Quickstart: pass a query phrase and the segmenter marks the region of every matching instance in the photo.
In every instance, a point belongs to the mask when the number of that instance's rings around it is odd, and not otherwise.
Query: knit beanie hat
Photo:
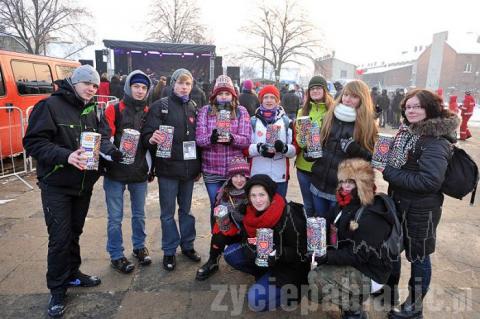
[[[249,165],[245,159],[241,157],[234,157],[230,162],[228,168],[228,172],[227,170],[228,177],[231,177],[237,174],[240,174],[246,176],[244,177],[248,177],[250,173],[250,169]]]
[[[267,94],[272,94],[276,97],[277,101],[280,101],[280,94],[277,88],[273,85],[268,85],[264,87],[263,87],[261,91],[259,93],[259,97],[260,103],[262,103],[264,95]]]
[[[170,85],[173,87],[173,86],[177,80],[181,75],[186,75],[190,77],[193,81],[193,77],[191,73],[186,69],[182,68],[175,70],[171,77]]]
[[[71,83],[73,84],[82,83],[80,82],[94,84],[98,86],[100,83],[100,77],[98,73],[92,66],[88,65],[82,65],[74,70],[72,75],[71,78]]]
[[[267,193],[268,193],[270,200],[272,200],[275,194],[277,189],[277,185],[268,175],[262,174],[258,174],[253,176],[247,181],[245,188],[247,195],[249,195],[250,191],[253,186],[258,185],[263,186]]]
[[[249,79],[248,79],[244,81],[243,85],[243,89],[246,90],[251,91],[253,88],[253,81]]]
[[[219,75],[215,83],[212,94],[211,99],[216,97],[217,94],[221,91],[226,91],[230,93],[235,97],[237,97],[237,94],[233,85],[231,78],[226,75]]]
[[[319,86],[323,87],[324,91],[328,92],[328,90],[327,81],[321,76],[313,76],[310,81],[308,85],[308,89],[310,89],[314,86]]]
[[[136,83],[138,83],[146,85],[148,90],[150,87],[150,81],[148,77],[145,74],[139,73],[135,74],[134,74],[130,80],[130,86]]]

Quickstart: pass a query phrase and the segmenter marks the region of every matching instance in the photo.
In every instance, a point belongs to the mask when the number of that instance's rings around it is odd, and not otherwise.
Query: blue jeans
[[[286,197],[288,186],[288,182],[277,182],[277,193],[280,194],[283,198],[287,198]]]
[[[269,281],[271,274],[268,270],[268,268],[261,268],[255,265],[254,261],[246,258],[241,244],[235,243],[227,247],[224,252],[224,259],[228,264],[237,270],[253,275],[258,278],[254,284],[250,287],[247,293],[247,299],[250,309],[260,312],[263,311],[272,310],[278,307],[281,301],[281,289]]]
[[[329,216],[329,210],[336,205],[336,201],[332,201],[315,195],[311,195],[313,196],[314,213],[315,217],[322,217],[327,219],[327,221],[331,219],[331,216]]]
[[[431,280],[432,270],[430,255],[426,255],[423,259],[417,259],[411,263],[411,273],[410,278],[408,284],[409,289],[411,293],[415,293],[419,292],[424,296],[428,291]],[[392,262],[393,267],[391,276],[396,276],[394,277],[400,279],[401,265],[401,260],[399,257],[397,261]]]
[[[124,252],[123,244],[122,225],[124,201],[124,193],[126,186],[130,194],[131,208],[131,216],[132,238],[133,249],[137,249],[144,248],[146,235],[145,230],[145,212],[144,208],[147,192],[147,182],[133,183],[129,183],[119,182],[105,177],[103,187],[104,187],[108,214],[107,239],[107,250],[112,261],[124,257],[123,250]]]
[[[309,174],[305,173],[300,170],[297,170],[297,177],[302,196],[304,206],[307,217],[313,217],[315,212],[313,203],[314,201],[312,192],[310,190],[311,181],[311,177]]]
[[[210,211],[210,221],[211,227],[213,230],[213,226],[215,222],[215,220],[213,216],[213,211],[215,204],[216,197],[219,189],[223,186],[224,182],[225,181],[220,181],[222,182],[210,183],[205,183],[205,184],[207,191],[209,197],[211,210]]]
[[[165,255],[171,256],[175,255],[177,247],[180,246],[182,250],[189,250],[194,248],[194,241],[196,236],[195,223],[195,218],[191,212],[191,205],[194,182],[193,180],[183,181],[160,176],[158,176],[160,208],[160,216],[162,232],[162,249]],[[178,217],[180,232],[178,230],[174,217],[176,206],[176,200],[179,206],[178,213]]]

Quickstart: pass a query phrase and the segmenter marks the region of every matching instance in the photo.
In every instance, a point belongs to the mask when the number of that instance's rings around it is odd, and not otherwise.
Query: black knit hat
[[[272,200],[275,194],[277,189],[277,185],[268,175],[262,174],[258,174],[253,176],[247,181],[245,188],[246,194],[249,195],[250,190],[253,186],[258,185],[263,186],[268,194],[270,199],[271,200]]]
[[[308,89],[310,89],[314,86],[319,86],[323,87],[324,90],[328,92],[327,81],[321,76],[313,76],[310,81],[308,85]]]

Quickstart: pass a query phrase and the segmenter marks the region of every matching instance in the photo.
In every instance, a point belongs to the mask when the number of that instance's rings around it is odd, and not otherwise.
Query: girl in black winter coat
[[[312,177],[311,192],[313,193],[314,207],[316,215],[322,217],[329,217],[327,213],[331,207],[335,206],[335,196],[337,185],[337,167],[343,159],[359,157],[370,161],[377,134],[377,128],[374,117],[375,113],[368,87],[363,81],[356,80],[348,83],[343,90],[341,99],[334,107],[330,108],[323,119],[320,138],[322,146],[323,156],[315,161],[312,168]]]
[[[342,311],[342,318],[365,318],[362,304],[369,296],[371,290],[372,280],[380,284],[385,284],[391,271],[391,262],[387,250],[383,245],[390,235],[395,220],[380,197],[375,197],[374,170],[367,161],[360,159],[348,159],[339,164],[338,171],[337,205],[333,209],[335,218],[330,228],[330,243],[326,255],[315,257],[313,266],[319,266],[310,272],[308,278],[312,292],[311,297],[320,302],[325,298],[340,307]],[[361,214],[357,215],[361,209]]]
[[[257,174],[250,179],[245,187],[248,198],[248,202],[242,222],[242,243],[230,244],[226,249],[224,255],[225,261],[234,268],[241,271],[255,276],[256,282],[248,289],[247,298],[250,309],[257,311],[267,311],[275,309],[286,302],[301,299],[301,285],[307,283],[308,265],[306,261],[306,220],[302,205],[291,202],[287,204],[284,198],[277,192],[277,185],[268,175]],[[257,245],[262,246],[263,242],[257,241],[256,232],[258,228],[268,228],[273,230],[273,250],[268,259],[268,266],[264,267],[257,266],[255,261]],[[289,291],[289,297],[285,294]]]
[[[403,225],[405,253],[408,260],[411,264],[411,273],[408,286],[409,290],[409,296],[399,309],[395,309],[390,312],[389,318],[422,318],[422,301],[429,288],[432,270],[430,256],[435,250],[436,228],[440,220],[444,196],[440,191],[451,155],[451,144],[456,138],[456,130],[460,121],[456,115],[444,109],[441,97],[427,90],[414,90],[406,95],[400,106],[404,122],[399,129],[389,156],[389,161],[383,172],[383,177],[389,184],[389,192],[395,201]],[[393,280],[388,280],[398,284],[400,274],[400,260],[394,263]]]

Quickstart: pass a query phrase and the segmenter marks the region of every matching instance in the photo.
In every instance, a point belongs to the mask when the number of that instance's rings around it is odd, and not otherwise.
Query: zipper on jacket
[[[42,178],[46,179],[47,178],[55,172],[64,167],[64,165],[62,164],[58,164],[48,173]]]

